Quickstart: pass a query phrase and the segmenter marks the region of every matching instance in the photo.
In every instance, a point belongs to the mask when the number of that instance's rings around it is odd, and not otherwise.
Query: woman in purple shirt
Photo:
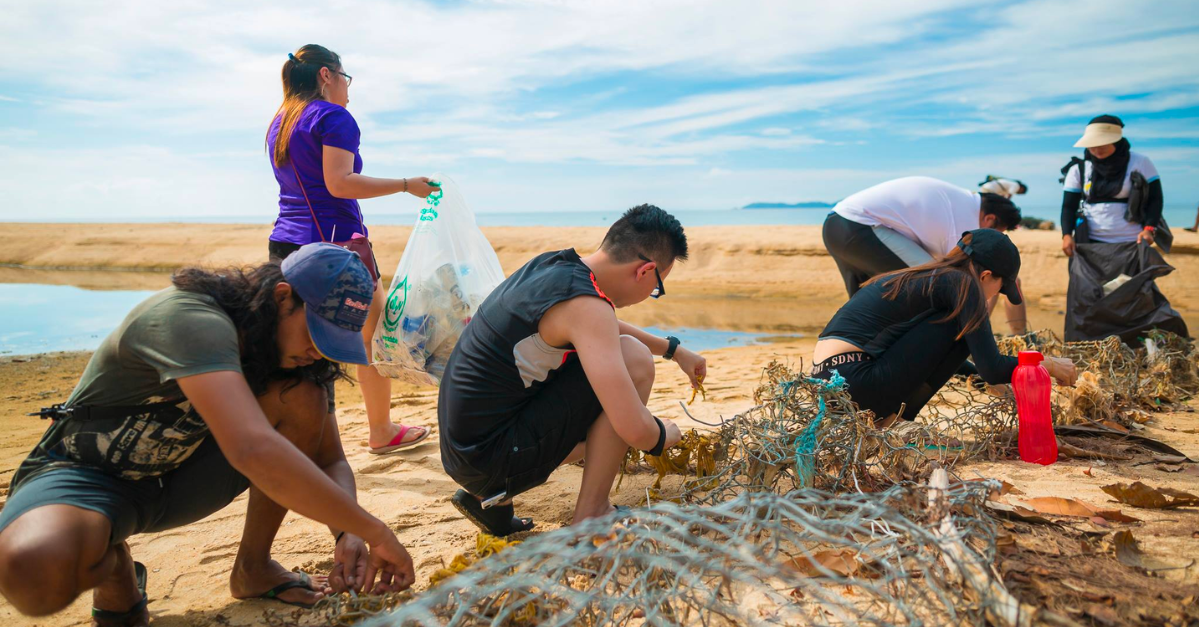
[[[426,177],[391,179],[362,176],[363,163],[359,154],[360,132],[357,123],[346,108],[351,77],[343,71],[339,55],[321,46],[309,43],[290,55],[282,67],[283,103],[268,129],[266,143],[279,189],[279,215],[268,243],[271,258],[285,258],[304,244],[322,241],[338,242],[350,240],[354,234],[368,235],[357,200],[405,192],[424,198],[435,189]],[[378,374],[372,366],[359,366],[358,373],[370,428],[369,445],[372,453],[385,453],[413,445],[427,437],[429,431],[422,427],[406,427],[390,422],[391,380]],[[363,333],[368,353],[383,301],[382,286],[378,284]]]

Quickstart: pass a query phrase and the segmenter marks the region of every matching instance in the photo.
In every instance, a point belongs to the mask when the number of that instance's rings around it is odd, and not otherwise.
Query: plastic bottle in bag
[[[495,252],[475,222],[473,214],[453,181],[436,173],[433,178],[441,182],[441,189],[426,199],[426,207],[421,211],[395,273],[385,310],[376,329],[373,344],[373,364],[381,375],[421,384],[438,385],[452,351],[478,308],[504,276]]]
[[[1021,459],[1026,462],[1048,465],[1057,461],[1058,449],[1052,422],[1050,396],[1052,382],[1047,371],[1041,364],[1044,358],[1039,351],[1020,351],[1018,355],[1018,365],[1012,375],[1012,385],[1016,400],[1019,424],[1018,433],[1018,446]]]

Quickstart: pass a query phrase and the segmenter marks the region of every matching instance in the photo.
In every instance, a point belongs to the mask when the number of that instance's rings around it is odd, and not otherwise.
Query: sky
[[[475,212],[612,210],[649,202],[670,210],[726,209],[754,202],[832,201],[893,177],[924,174],[973,188],[987,173],[1019,178],[1031,189],[1018,203],[1028,208],[1060,206],[1059,168],[1080,150],[1071,147],[1091,117],[1108,112],[1122,117],[1133,149],[1152,158],[1161,173],[1167,206],[1199,204],[1199,2],[1117,0],[778,2],[508,0],[436,2],[398,0],[98,2],[1,0],[0,47],[8,77],[0,87],[0,220],[179,220],[207,216],[274,217],[278,190],[263,145],[264,133],[282,98],[279,73],[289,51],[316,42],[339,53],[352,80],[349,108],[362,128],[363,174],[398,178],[442,173],[454,178]],[[404,194],[363,202],[365,213],[416,213],[423,201]]]

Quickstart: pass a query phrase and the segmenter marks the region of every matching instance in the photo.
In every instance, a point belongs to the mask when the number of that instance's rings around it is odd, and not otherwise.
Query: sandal
[[[532,530],[534,526],[532,518],[514,517],[514,508],[512,504],[502,505],[497,505],[484,509],[478,499],[460,488],[451,499],[452,503],[459,512],[484,532],[497,537],[503,537],[519,532]]]
[[[309,609],[313,608],[314,604],[291,601],[281,599],[278,595],[288,590],[303,588],[311,591],[316,592],[316,589],[312,587],[311,579],[306,573],[298,572],[299,578],[286,581],[255,597],[247,597],[257,599],[274,600],[289,605]]]
[[[124,612],[119,612],[92,608],[92,623],[94,627],[127,627],[149,623],[149,617],[147,609],[148,599],[146,592],[148,575],[146,567],[141,562],[134,562],[134,568],[138,591],[143,599]]]
[[[403,449],[412,447],[422,442],[429,437],[431,430],[426,427],[419,427],[424,430],[421,436],[411,441],[403,442],[405,436],[413,427],[401,425],[399,433],[386,446],[369,449],[370,454],[380,455],[389,453]]]

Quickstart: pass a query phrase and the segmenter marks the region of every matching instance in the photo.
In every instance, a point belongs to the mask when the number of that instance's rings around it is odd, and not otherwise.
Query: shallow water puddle
[[[72,350],[94,350],[106,335],[118,326],[130,309],[155,292],[144,290],[113,290],[107,291],[87,290],[71,286],[21,283],[0,285],[0,355],[13,355]]]
[[[73,286],[31,283],[0,283],[0,355],[19,355],[58,351],[94,350],[109,332],[117,327],[131,309],[155,291],[138,289],[122,290],[93,290]],[[647,330],[658,335],[677,335],[691,350],[702,351],[774,341],[785,333],[751,331],[703,326],[689,326],[673,319],[664,324],[646,326]]]

